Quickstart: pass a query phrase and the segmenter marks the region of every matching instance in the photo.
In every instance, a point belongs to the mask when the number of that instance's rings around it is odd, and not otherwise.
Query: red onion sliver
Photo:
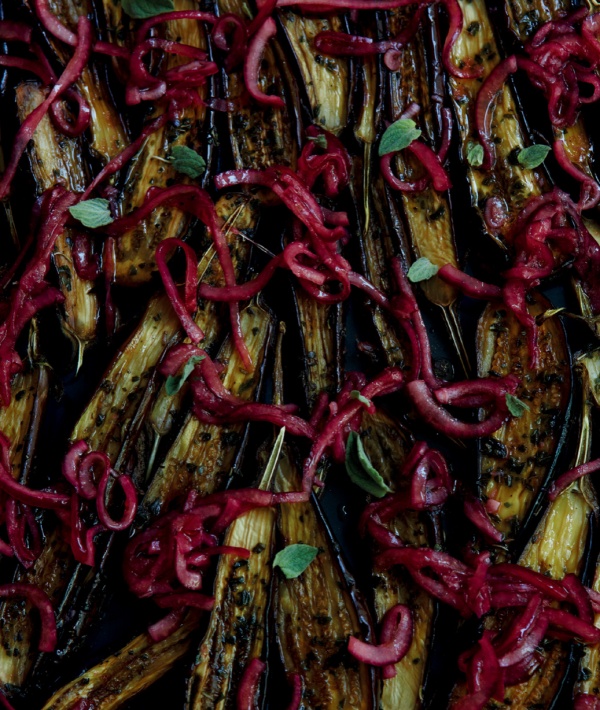
[[[38,646],[39,651],[44,652],[51,652],[55,650],[57,639],[56,625],[54,612],[50,600],[44,591],[35,585],[27,583],[14,583],[10,584],[0,585],[0,598],[8,598],[17,597],[24,598],[33,606],[37,609],[40,615],[41,625],[41,631]]]
[[[281,97],[277,96],[270,96],[262,92],[258,85],[258,77],[263,54],[268,41],[276,35],[277,31],[274,19],[269,17],[257,32],[250,42],[244,68],[244,81],[249,94],[256,101],[262,104],[280,108],[284,107],[285,103]]]
[[[256,697],[259,690],[260,679],[266,668],[266,664],[258,658],[253,658],[248,664],[245,669],[241,679],[236,698],[236,710],[255,710],[256,706]]]
[[[558,495],[566,489],[574,482],[581,478],[597,471],[600,469],[600,459],[596,459],[576,467],[558,477],[558,479],[552,483],[548,495],[551,500],[555,500]]]

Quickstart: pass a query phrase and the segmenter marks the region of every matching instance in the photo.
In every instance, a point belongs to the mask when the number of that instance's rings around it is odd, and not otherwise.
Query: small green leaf
[[[369,399],[365,397],[357,390],[352,390],[349,395],[351,399],[355,399],[359,401],[363,404],[368,407],[371,407],[372,403]]]
[[[87,228],[95,228],[107,225],[113,223],[113,218],[111,214],[108,200],[101,198],[95,198],[88,200],[79,202],[69,208],[70,214]]]
[[[409,146],[415,140],[421,136],[421,130],[417,128],[415,122],[411,119],[399,119],[393,123],[387,128],[382,137],[379,146],[379,156],[381,157],[387,154],[399,151]]]
[[[202,175],[206,169],[206,163],[203,157],[199,155],[196,151],[186,146],[176,146],[172,148],[169,160],[176,170],[194,179]]]
[[[279,567],[286,578],[291,579],[296,578],[305,571],[308,566],[317,556],[319,549],[313,546],[299,543],[289,545],[277,553],[273,562],[273,567]]]
[[[346,456],[345,463],[347,472],[352,482],[365,491],[379,498],[381,498],[391,491],[391,490],[379,473],[373,466],[368,456],[365,451],[361,438],[356,432],[351,432],[348,438],[346,449]]]
[[[439,268],[431,262],[425,257],[421,257],[414,262],[409,269],[407,276],[411,282],[415,283],[428,280],[438,273]]]
[[[531,411],[527,404],[511,394],[506,394],[505,396],[508,409],[511,414],[515,417],[520,417],[527,411]]]
[[[326,150],[328,146],[327,142],[327,138],[324,134],[320,134],[317,136],[308,136],[308,140],[315,143],[316,146],[324,150]]]
[[[539,144],[535,144],[520,151],[517,157],[518,162],[526,169],[532,169],[538,167],[543,163],[551,149],[549,146]]]
[[[193,371],[196,365],[204,359],[204,356],[192,356],[182,367],[180,374],[167,376],[165,387],[167,394],[171,396],[178,393],[185,382],[189,377]]]
[[[484,156],[484,150],[482,145],[478,143],[474,142],[469,142],[467,145],[467,161],[471,166],[475,167],[479,167],[483,164]]]
[[[174,11],[174,0],[122,0],[121,4],[124,12],[131,17],[137,19],[144,19],[153,17],[164,12],[169,12]]]

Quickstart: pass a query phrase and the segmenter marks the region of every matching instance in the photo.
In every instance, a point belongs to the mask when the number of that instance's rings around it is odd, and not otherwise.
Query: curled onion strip
[[[273,18],[269,17],[255,34],[250,43],[248,49],[248,54],[244,66],[244,78],[246,87],[251,97],[257,102],[262,104],[279,108],[283,108],[286,104],[281,97],[267,95],[260,90],[258,83],[258,77],[262,58],[267,44],[277,33],[277,29]]]
[[[408,651],[412,642],[414,625],[411,610],[406,605],[398,604],[388,610],[383,618],[380,643],[376,645],[369,644],[353,636],[349,638],[348,651],[359,661],[378,667],[393,666],[393,674],[386,677],[393,677],[397,674],[394,665],[402,660]]]
[[[170,238],[161,242],[156,249],[156,262],[167,294],[175,312],[192,343],[197,344],[204,339],[204,333],[190,316],[197,308],[195,292],[197,261],[194,251],[180,239]],[[182,301],[167,264],[167,255],[172,253],[173,248],[180,248],[184,253],[186,264],[186,270],[184,292],[184,298]]]
[[[41,631],[38,643],[38,649],[42,652],[51,652],[55,650],[57,641],[57,635],[55,618],[54,613],[50,599],[43,590],[33,584],[23,583],[14,583],[12,584],[0,585],[0,598],[10,598],[14,597],[25,598],[30,604],[36,608],[39,613],[41,622]]]
[[[495,160],[495,154],[494,145],[491,138],[491,127],[493,115],[493,103],[496,96],[502,89],[509,76],[517,71],[517,57],[511,56],[496,66],[484,81],[477,95],[475,107],[475,120],[481,142],[484,149],[484,159],[482,165],[483,170],[490,170]]]
[[[256,706],[256,698],[259,688],[260,680],[266,668],[266,664],[258,658],[253,658],[246,667],[242,676],[236,697],[236,710],[253,710]]]
[[[600,469],[600,459],[596,459],[576,467],[558,477],[558,479],[552,483],[548,494],[549,500],[554,500],[573,483],[583,477],[594,473]]]

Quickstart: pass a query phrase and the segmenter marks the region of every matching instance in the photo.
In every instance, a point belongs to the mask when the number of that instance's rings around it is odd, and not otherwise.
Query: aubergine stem
[[[527,170],[510,158],[527,144],[527,136],[518,114],[517,106],[509,86],[505,85],[493,109],[492,136],[497,140],[495,165],[489,170],[469,165],[467,158],[470,143],[480,143],[475,122],[475,102],[481,83],[501,60],[493,29],[484,0],[458,0],[463,14],[463,28],[454,44],[453,59],[458,65],[471,62],[474,57],[481,57],[482,79],[463,79],[451,76],[448,83],[459,130],[461,158],[467,169],[472,205],[481,217],[482,224],[488,233],[500,247],[506,248],[506,237],[514,220],[529,197],[538,195],[550,188],[541,170]],[[485,206],[491,198],[500,212],[504,211],[508,217],[497,230],[485,222]]]
[[[249,257],[250,249],[246,236],[254,232],[258,223],[259,215],[256,201],[246,193],[234,193],[221,196],[215,207],[218,216],[224,222],[223,233],[226,240],[230,243],[236,277],[245,271]],[[189,389],[189,384],[185,383],[176,394],[168,394],[165,383],[161,386],[152,407],[149,417],[153,438],[152,450],[148,459],[147,476],[152,472],[158,447],[162,439],[169,434],[182,407],[183,401]],[[215,302],[203,301],[198,304],[198,310],[195,318],[197,325],[205,332],[204,348],[209,350],[216,345],[223,336],[223,309]],[[198,264],[198,280],[214,286],[223,286],[224,282],[221,268],[212,245],[205,252]],[[186,337],[185,342],[190,342]]]
[[[208,115],[206,105],[202,103],[194,107],[183,109],[177,121],[170,122],[149,136],[131,163],[125,179],[125,187],[118,206],[121,213],[126,214],[136,209],[144,202],[147,191],[150,187],[165,187],[175,183],[189,183],[190,179],[177,172],[172,165],[165,162],[173,147],[184,145],[203,152],[210,164],[210,142],[214,140],[211,129],[212,118]],[[157,245],[162,239],[184,236],[191,222],[190,217],[176,208],[160,206],[149,217],[118,238],[116,245],[116,280],[119,284],[133,286],[147,282],[156,270],[154,253]],[[165,38],[174,40],[205,50],[207,46],[206,32],[202,24],[192,20],[176,20],[163,23]],[[197,3],[193,0],[174,0],[174,10],[197,10]],[[166,68],[172,68],[186,61],[185,57],[170,54],[165,60]],[[158,101],[151,118],[164,114],[167,108],[165,101]],[[198,89],[202,99],[207,99],[207,86]],[[208,178],[208,169],[202,179],[205,183]]]
[[[600,313],[594,310],[592,303],[582,284],[577,278],[573,277],[573,286],[580,309],[581,315],[596,337],[600,339]],[[584,223],[593,239],[600,244],[600,225],[598,222],[583,218]]]
[[[251,554],[247,561],[232,555],[223,555],[219,558],[213,593],[215,600],[207,630],[201,643],[188,685],[188,701],[186,707],[190,710],[223,710],[233,706],[243,672],[252,659],[266,658],[268,645],[267,614],[270,602],[275,527],[277,512],[275,508],[258,508],[235,520],[229,527],[223,544],[248,549]],[[285,433],[285,427],[280,432],[257,486],[260,490],[269,490],[277,467]]]
[[[545,574],[554,579],[561,579],[567,574],[581,574],[590,530],[598,515],[598,503],[593,487],[586,477],[575,482],[562,492],[550,503],[518,562],[521,565]],[[532,707],[549,707],[556,696],[568,665],[569,645],[559,641],[552,641],[540,649],[544,659],[540,668],[525,682],[505,688],[504,702],[493,701],[488,707],[509,710],[526,710]],[[577,466],[589,460],[591,449],[591,404],[586,391],[585,374],[580,371],[582,382],[582,406],[577,451],[573,465]],[[463,679],[454,689],[453,699],[460,697],[466,693],[466,685]],[[493,615],[486,620],[486,627],[496,629],[502,622]]]
[[[6,220],[12,243],[17,250],[20,246],[20,240],[14,219],[14,216],[10,199],[5,198],[2,203],[5,214]],[[2,148],[2,142],[1,131],[0,134],[0,173],[3,173],[5,169],[5,165],[4,152]]]
[[[88,177],[80,141],[62,135],[53,127],[50,117],[46,115],[36,129],[29,145],[30,166],[39,194],[61,184],[76,192],[81,192],[85,189]],[[60,289],[64,299],[62,321],[63,331],[78,345],[78,365],[81,358],[81,351],[95,338],[99,313],[98,299],[94,291],[94,282],[81,279],[74,268],[71,246],[75,233],[74,229],[66,228],[56,241],[53,258],[59,279]],[[19,117],[22,122],[44,99],[48,91],[37,82],[21,82],[16,89],[16,98]]]
[[[563,432],[569,408],[571,384],[571,371],[570,358],[566,337],[560,320],[556,318],[546,319],[539,327],[539,365],[534,371],[530,366],[530,352],[522,328],[514,316],[505,309],[501,303],[490,303],[481,315],[477,332],[478,377],[516,375],[522,381],[515,395],[530,408],[520,417],[513,417],[491,436],[481,442],[481,454],[479,460],[479,483],[482,499],[496,501],[500,504],[497,512],[490,516],[493,526],[505,536],[504,549],[508,550],[530,516],[535,503],[551,471],[563,441]],[[544,313],[551,305],[541,294],[533,292],[534,303],[527,306],[533,317]],[[499,557],[504,557],[503,548],[496,548]]]
[[[398,604],[407,604],[412,611],[414,628],[412,643],[406,655],[396,666],[397,674],[394,678],[383,680],[378,705],[379,710],[415,710],[422,707],[423,690],[434,623],[436,606],[432,598],[418,587],[402,568],[395,568],[388,570],[372,570],[373,599],[376,617],[380,623],[387,610]],[[359,433],[367,455],[386,483],[394,490],[408,487],[409,480],[398,475],[411,445],[411,438],[401,426],[381,410],[374,415],[364,414]],[[418,547],[433,546],[436,542],[428,531],[428,518],[426,514],[406,509],[385,526],[400,537],[404,544]]]

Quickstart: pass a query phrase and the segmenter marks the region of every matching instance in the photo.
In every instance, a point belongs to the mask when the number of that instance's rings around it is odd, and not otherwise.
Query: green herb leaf
[[[526,411],[530,411],[530,408],[527,404],[511,394],[506,394],[505,396],[508,409],[511,414],[515,417],[521,417]]]
[[[284,440],[286,428],[282,427],[276,439],[271,453],[263,474],[260,486],[261,489],[266,490],[269,488],[271,479],[278,463]]]
[[[425,257],[421,257],[414,262],[409,269],[407,276],[411,282],[415,283],[428,280],[438,273],[439,268],[431,262]]]
[[[352,390],[349,395],[351,399],[355,399],[359,401],[363,404],[368,407],[370,407],[372,403],[369,399],[365,397],[357,390]]]
[[[327,142],[327,138],[324,134],[320,134],[317,136],[308,136],[308,140],[315,143],[316,146],[324,150],[326,150],[328,146]]]
[[[156,16],[161,13],[174,11],[174,0],[122,0],[121,5],[124,12],[131,17],[137,19],[144,19]]]
[[[96,228],[110,224],[114,221],[109,208],[109,203],[106,199],[100,198],[95,198],[88,200],[79,202],[69,208],[70,214],[87,228]]]
[[[356,432],[351,432],[346,447],[346,456],[345,463],[347,472],[351,480],[362,489],[378,498],[382,497],[391,490],[379,473],[373,466],[368,456],[365,451],[361,438]]]
[[[527,169],[532,169],[538,167],[543,163],[551,149],[549,146],[539,144],[535,144],[520,151],[517,157],[517,162]]]
[[[177,375],[171,375],[167,377],[165,387],[167,394],[171,396],[178,393],[185,382],[189,377],[193,371],[196,365],[204,359],[204,356],[192,356],[183,366],[180,373]]]
[[[196,151],[186,146],[176,146],[172,148],[169,160],[176,170],[194,179],[202,175],[206,169],[206,163],[203,157],[199,155]]]
[[[286,578],[291,579],[296,578],[305,571],[308,566],[317,556],[319,549],[313,546],[299,543],[289,545],[277,553],[273,562],[273,567],[279,567]]]
[[[421,136],[421,130],[417,128],[415,122],[411,119],[399,119],[393,123],[387,128],[382,137],[379,146],[379,156],[381,157],[387,154],[399,151],[409,146],[415,140]]]
[[[474,142],[469,142],[467,145],[467,161],[471,166],[475,167],[479,167],[483,164],[484,156],[484,150],[482,145],[478,143]]]

